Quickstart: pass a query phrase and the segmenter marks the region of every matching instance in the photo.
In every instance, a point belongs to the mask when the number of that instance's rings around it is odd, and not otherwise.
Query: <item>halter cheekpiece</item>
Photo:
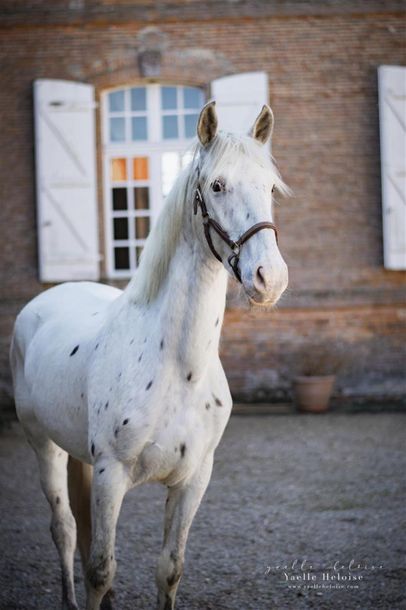
[[[216,220],[210,217],[204,199],[199,183],[197,184],[194,199],[194,213],[196,216],[199,206],[202,213],[203,225],[205,236],[210,249],[216,259],[223,263],[222,259],[215,248],[211,237],[210,228],[213,228],[222,240],[229,246],[232,251],[227,260],[232,269],[237,280],[242,283],[239,267],[239,259],[241,246],[251,238],[256,233],[264,229],[272,229],[275,233],[276,240],[278,244],[278,234],[277,227],[273,223],[265,221],[254,224],[235,241],[231,239],[229,235]]]

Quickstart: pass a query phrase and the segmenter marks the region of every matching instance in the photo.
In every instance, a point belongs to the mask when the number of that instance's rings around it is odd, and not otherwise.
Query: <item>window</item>
[[[144,87],[129,87],[108,92],[103,95],[104,137],[105,213],[106,220],[107,270],[109,277],[130,277],[137,267],[142,249],[151,227],[163,204],[164,200],[181,168],[189,162],[190,154],[184,153],[195,134],[199,112],[204,103],[203,90],[191,87],[149,85]]]

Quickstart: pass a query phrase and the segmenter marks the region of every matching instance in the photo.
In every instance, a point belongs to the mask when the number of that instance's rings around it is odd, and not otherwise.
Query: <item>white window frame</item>
[[[134,229],[129,227],[129,239],[125,241],[130,249],[130,270],[117,270],[114,266],[114,248],[124,244],[113,238],[113,218],[121,216],[116,210],[113,215],[112,198],[112,187],[121,187],[125,183],[111,182],[110,165],[112,158],[127,158],[127,176],[131,176],[130,157],[149,157],[149,181],[144,183],[137,180],[136,186],[149,186],[149,216],[151,229],[164,203],[162,192],[161,158],[163,153],[168,152],[183,153],[191,144],[194,138],[186,138],[184,132],[184,120],[178,120],[180,138],[163,140],[162,127],[162,116],[169,114],[175,114],[183,118],[184,114],[197,114],[196,110],[184,109],[183,105],[178,105],[176,110],[162,110],[160,88],[165,86],[176,87],[178,103],[182,99],[181,90],[185,87],[168,84],[135,84],[117,87],[104,91],[101,95],[103,158],[103,192],[104,206],[106,261],[106,272],[108,278],[127,279],[132,276],[136,268],[135,253],[135,246],[143,244],[145,240],[130,240]],[[108,111],[108,95],[114,91],[125,90],[125,96],[130,96],[130,90],[134,87],[146,87],[146,112],[128,112],[129,104],[126,112],[119,114],[126,117],[126,142],[109,142],[109,117],[115,114]],[[148,139],[144,141],[129,141],[129,135],[128,131],[131,127],[131,122],[127,117],[137,115],[147,117],[147,131]],[[131,219],[142,214],[133,211],[130,215],[128,211],[123,212],[122,216]],[[126,180],[125,186],[132,181]]]

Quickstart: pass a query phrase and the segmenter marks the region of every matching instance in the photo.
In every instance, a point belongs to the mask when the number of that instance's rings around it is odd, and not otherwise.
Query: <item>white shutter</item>
[[[34,82],[34,93],[37,199],[40,281],[53,282],[99,278],[99,266],[95,160],[94,89],[91,85],[60,80],[41,80]]]
[[[214,80],[211,84],[211,89],[212,97],[217,101],[216,108],[219,119],[219,126],[221,130],[240,133],[247,133],[253,124],[264,104],[268,104],[268,79],[266,73],[262,72],[249,72],[229,76]]]
[[[384,262],[385,268],[395,270],[406,269],[406,67],[382,66],[378,68],[379,90],[381,163],[384,251]]]

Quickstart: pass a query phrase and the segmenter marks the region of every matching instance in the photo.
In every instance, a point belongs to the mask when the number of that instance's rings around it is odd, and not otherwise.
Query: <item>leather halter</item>
[[[278,234],[277,227],[273,223],[265,221],[254,224],[235,241],[232,240],[229,235],[217,221],[209,216],[199,183],[196,188],[194,200],[194,214],[197,214],[198,206],[201,209],[205,236],[210,249],[216,259],[223,263],[222,259],[216,250],[213,243],[210,232],[210,227],[214,229],[219,236],[230,248],[233,251],[227,260],[232,269],[237,280],[242,284],[241,274],[238,266],[241,246],[251,238],[256,233],[264,229],[272,229],[275,233],[276,241],[278,244]]]

